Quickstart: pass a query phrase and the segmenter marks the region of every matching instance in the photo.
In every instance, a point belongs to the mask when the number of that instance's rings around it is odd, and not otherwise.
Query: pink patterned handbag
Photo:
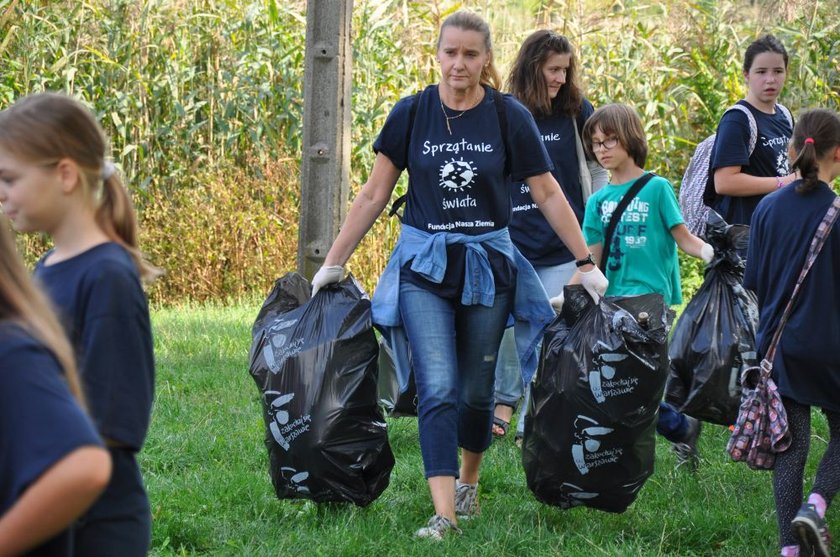
[[[772,469],[776,458],[776,454],[787,450],[791,443],[786,412],[776,385],[771,376],[775,352],[784,327],[800,292],[801,285],[820,251],[838,215],[840,208],[840,196],[832,204],[818,227],[810,246],[808,254],[789,301],[783,313],[766,354],[759,366],[751,366],[742,372],[742,388],[741,403],[733,432],[727,444],[726,450],[734,461],[744,461],[751,469]]]

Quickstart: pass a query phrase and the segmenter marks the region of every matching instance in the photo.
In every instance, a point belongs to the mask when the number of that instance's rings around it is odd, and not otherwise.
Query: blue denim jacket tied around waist
[[[495,282],[484,245],[504,255],[514,266],[517,272],[513,309],[507,324],[515,326],[515,337],[523,381],[529,383],[537,367],[538,357],[536,349],[545,327],[555,316],[547,295],[533,267],[514,245],[506,228],[480,235],[471,235],[443,232],[431,234],[407,225],[403,224],[400,235],[372,298],[373,321],[393,351],[401,393],[407,388],[409,373],[409,354],[407,337],[403,328],[399,307],[400,273],[406,262],[413,259],[410,269],[432,282],[440,283],[444,276],[447,264],[446,246],[450,244],[464,244],[466,248],[465,278],[461,301],[465,305],[480,304],[491,307],[495,297]]]

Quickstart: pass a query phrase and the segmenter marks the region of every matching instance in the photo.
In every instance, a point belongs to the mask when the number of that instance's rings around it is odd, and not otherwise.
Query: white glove
[[[598,302],[608,288],[609,282],[599,268],[596,265],[593,269],[587,272],[579,271],[581,278],[580,283],[590,295],[596,303]]]
[[[713,248],[709,243],[704,243],[701,249],[700,257],[706,265],[710,264],[714,257],[715,253]]]
[[[312,285],[312,298],[322,287],[332,284],[338,283],[343,278],[344,272],[343,266],[322,266],[317,272],[311,281]]]
[[[564,294],[561,292],[558,296],[551,298],[549,301],[556,314],[560,316],[564,302]]]

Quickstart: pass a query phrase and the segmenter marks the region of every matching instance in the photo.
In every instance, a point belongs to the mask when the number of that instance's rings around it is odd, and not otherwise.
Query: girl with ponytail
[[[780,537],[781,555],[788,557],[811,555],[828,556],[830,540],[825,514],[840,486],[840,367],[840,352],[836,349],[840,339],[840,225],[836,223],[826,231],[826,241],[806,276],[775,353],[772,371],[787,413],[792,442],[789,450],[778,454],[773,473],[773,483]],[[765,354],[793,290],[818,226],[837,197],[830,185],[840,174],[840,116],[831,110],[815,109],[801,115],[794,129],[788,153],[794,170],[802,177],[759,202],[753,217],[744,286],[756,291],[760,315],[756,341],[760,356]],[[811,492],[803,505],[804,471],[809,451],[811,406],[819,407],[827,417],[830,439],[818,467]]]
[[[17,253],[6,220],[0,218],[0,479],[0,556],[21,554],[66,555],[71,544],[70,524],[92,504],[106,486],[110,472],[110,460],[91,422],[82,409],[82,396],[70,346],[44,295],[34,285]],[[5,181],[5,169],[0,167],[0,180]]]
[[[135,456],[143,446],[150,420],[154,386],[154,362],[148,304],[140,281],[156,277],[160,272],[145,260],[137,247],[137,226],[133,205],[112,163],[106,160],[107,141],[100,126],[86,106],[62,94],[40,93],[19,100],[0,114],[0,204],[16,230],[23,232],[46,232],[55,244],[39,261],[34,272],[56,306],[79,365],[83,389],[92,418],[112,457],[113,473],[108,488],[74,528],[74,554],[89,556],[111,555],[136,556],[146,555],[150,544],[151,522],[149,504]]]

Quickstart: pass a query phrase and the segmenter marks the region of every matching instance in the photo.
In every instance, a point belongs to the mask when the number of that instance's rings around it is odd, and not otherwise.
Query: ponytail
[[[141,278],[145,282],[151,282],[162,274],[161,270],[147,261],[138,247],[136,215],[133,204],[117,173],[113,172],[103,180],[102,194],[96,213],[97,224],[110,239],[119,244],[129,252],[137,268]]]
[[[112,163],[106,161],[107,142],[104,132],[91,111],[80,102],[64,94],[46,92],[30,95],[19,100],[0,113],[0,146],[27,161],[44,165],[54,164],[65,158],[73,160],[79,168],[81,186],[95,210],[96,222],[109,239],[123,246],[130,254],[142,279],[148,283],[162,272],[145,260],[137,246],[137,222],[133,204]]]
[[[818,186],[819,182],[818,174],[819,168],[813,141],[805,143],[794,160],[792,165],[793,169],[798,170],[801,176],[801,182],[796,188],[797,193],[805,193],[814,189]]]
[[[821,160],[832,150],[840,146],[840,117],[836,112],[826,109],[813,109],[803,113],[798,120],[794,129],[790,144],[789,155],[792,160],[792,168],[801,174],[801,182],[795,190],[799,193],[806,193],[818,187],[819,181],[819,165]]]

